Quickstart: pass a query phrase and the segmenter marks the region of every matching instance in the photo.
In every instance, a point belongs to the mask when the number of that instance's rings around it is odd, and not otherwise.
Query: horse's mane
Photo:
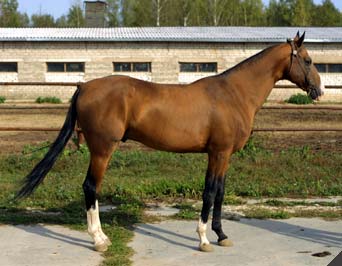
[[[219,74],[217,75],[219,76],[228,75],[233,72],[240,70],[254,63],[269,53],[276,47],[279,45],[274,45],[272,46],[271,46],[250,57],[239,63],[231,68],[230,68]]]

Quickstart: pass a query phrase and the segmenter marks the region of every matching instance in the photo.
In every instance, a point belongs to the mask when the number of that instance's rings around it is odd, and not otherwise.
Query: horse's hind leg
[[[207,224],[209,217],[209,213],[212,206],[214,205],[213,218],[212,228],[218,236],[219,244],[224,240],[227,239],[226,235],[223,233],[221,223],[221,209],[224,193],[224,189],[225,173],[227,169],[230,156],[230,151],[225,151],[223,152],[213,152],[209,153],[209,160],[208,169],[206,175],[205,184],[205,188],[203,194],[203,204],[201,214],[198,225],[197,230],[198,234],[200,238],[200,244],[199,249],[202,251],[212,251],[212,247],[206,235]]]
[[[87,175],[85,180],[83,184],[83,190],[84,190],[87,213],[88,232],[94,240],[95,250],[102,252],[107,250],[107,248],[111,243],[107,236],[103,232],[101,226],[99,215],[99,208],[97,199],[97,195],[100,191],[103,178],[105,172],[112,153],[114,149],[118,144],[117,142],[114,148],[112,143],[106,149],[99,152],[93,152],[90,146],[91,159]]]

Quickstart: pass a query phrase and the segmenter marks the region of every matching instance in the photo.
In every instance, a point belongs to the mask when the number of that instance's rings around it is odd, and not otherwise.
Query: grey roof
[[[100,42],[104,41],[115,42],[129,41],[154,42],[253,42],[282,42],[289,38],[294,37],[298,30],[301,32],[306,31],[306,42],[342,42],[342,27],[329,27],[325,28],[313,27],[220,27],[126,27],[118,27],[116,28],[0,28],[0,41],[31,41],[35,42],[46,41],[79,41]]]

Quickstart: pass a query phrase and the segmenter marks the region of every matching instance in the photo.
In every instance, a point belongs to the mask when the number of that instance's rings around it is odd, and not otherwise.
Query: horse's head
[[[321,80],[317,70],[312,61],[312,60],[303,44],[305,36],[305,31],[301,37],[298,31],[297,34],[293,40],[287,40],[291,48],[290,62],[287,74],[287,79],[299,86],[302,90],[306,91],[309,96],[314,100],[318,99],[323,94],[324,86]]]

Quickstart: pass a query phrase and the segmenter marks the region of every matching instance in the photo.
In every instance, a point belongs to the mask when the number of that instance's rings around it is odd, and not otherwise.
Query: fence
[[[342,128],[278,128],[253,128],[253,132],[311,132],[325,132],[329,131],[334,132],[342,132]],[[336,106],[263,106],[262,109],[294,110],[317,110],[338,111],[342,111],[342,107]],[[78,83],[72,82],[0,82],[0,85],[5,86],[11,85],[28,86],[77,86]],[[60,128],[19,127],[0,127],[0,131],[60,131]],[[19,107],[15,106],[0,106],[0,110],[3,109],[53,109],[66,109],[69,107],[65,106],[43,106],[39,107],[27,106],[23,106]],[[274,89],[293,88],[298,88],[294,85],[275,85]],[[342,85],[327,85],[325,89],[342,89]],[[81,129],[76,129],[76,131],[81,131]]]

